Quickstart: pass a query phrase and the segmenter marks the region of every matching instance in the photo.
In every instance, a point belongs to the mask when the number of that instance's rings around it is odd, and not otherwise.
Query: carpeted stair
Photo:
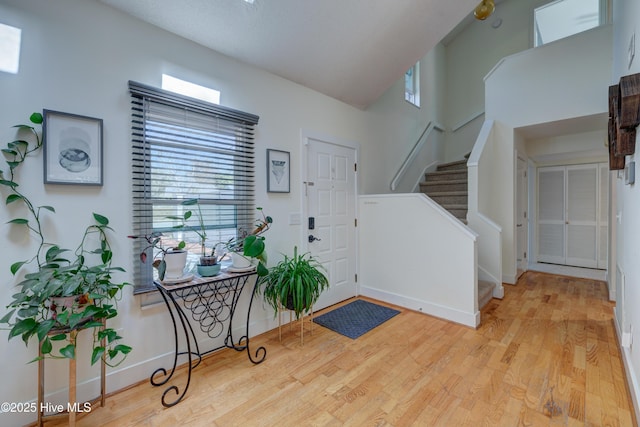
[[[468,197],[467,160],[468,154],[465,159],[439,165],[436,171],[425,174],[425,181],[420,183],[420,191],[426,194],[432,199],[443,207],[461,221],[466,223],[466,218],[468,207]]]
[[[488,281],[478,280],[478,308],[481,309],[493,298],[493,290],[495,287],[494,283]]]

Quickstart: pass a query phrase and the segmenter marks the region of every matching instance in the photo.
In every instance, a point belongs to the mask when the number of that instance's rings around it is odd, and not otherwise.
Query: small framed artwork
[[[44,158],[44,183],[51,184],[103,185],[103,120],[94,118],[44,109],[43,136]]]
[[[290,193],[290,153],[285,151],[267,149],[267,191],[271,192]]]

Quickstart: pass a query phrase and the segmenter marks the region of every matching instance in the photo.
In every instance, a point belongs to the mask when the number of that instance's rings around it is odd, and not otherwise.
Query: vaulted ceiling
[[[242,0],[99,0],[104,3],[159,27],[229,56],[325,94],[359,108],[365,108],[374,102],[418,60],[423,57],[459,23],[472,12],[479,0],[256,0],[252,3]]]

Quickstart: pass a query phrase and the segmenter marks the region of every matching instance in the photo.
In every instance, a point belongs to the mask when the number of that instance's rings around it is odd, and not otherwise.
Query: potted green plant
[[[23,228],[28,233],[36,237],[38,245],[34,255],[30,259],[14,262],[9,269],[14,276],[24,269],[33,266],[35,271],[27,272],[22,280],[17,283],[17,292],[13,295],[6,314],[0,320],[0,324],[8,325],[10,339],[20,336],[26,344],[34,338],[38,340],[42,357],[63,358],[75,358],[75,340],[71,337],[75,330],[93,328],[93,348],[91,356],[91,364],[103,360],[109,367],[121,363],[132,348],[120,343],[121,338],[114,329],[105,327],[106,321],[118,315],[115,305],[127,283],[114,282],[113,274],[125,270],[112,265],[113,253],[108,235],[111,231],[107,217],[93,213],[94,223],[87,227],[76,250],[72,252],[48,241],[45,235],[44,216],[56,213],[52,206],[37,206],[20,190],[16,173],[29,156],[42,148],[42,141],[37,129],[30,125],[18,125],[19,132],[28,133],[35,142],[24,139],[11,141],[3,151],[8,167],[7,175],[0,169],[0,188],[9,191],[5,204],[22,204],[26,210],[27,215],[9,220],[10,224]],[[35,113],[29,118],[34,125],[41,125],[43,120],[41,113]],[[54,351],[54,344],[57,340],[61,342]]]
[[[200,259],[197,269],[199,275],[205,277],[215,276],[219,273],[220,267],[219,260],[225,255],[222,249],[223,245],[217,244],[212,247],[210,252],[207,252],[207,237],[206,227],[198,198],[183,201],[182,206],[196,206],[197,210],[195,214],[198,223],[198,227],[188,225],[188,221],[195,216],[191,210],[186,211],[182,216],[167,216],[168,219],[179,221],[180,223],[172,227],[175,229],[187,229],[193,231],[198,237],[200,241]]]
[[[153,232],[145,235],[129,235],[128,238],[133,239],[143,239],[148,243],[141,250],[139,256],[142,263],[146,263],[148,256],[147,250],[152,250],[152,266],[157,269],[159,280],[172,279],[180,279],[183,275],[187,254],[185,241],[180,241],[176,246],[165,246],[162,242],[163,234],[160,232]]]
[[[297,318],[310,309],[320,296],[321,292],[329,287],[329,283],[321,265],[310,253],[299,254],[296,246],[292,257],[286,256],[276,265],[268,269],[268,274],[258,277],[258,285],[255,292],[261,293],[264,299],[274,310],[275,314],[283,307],[295,312]]]
[[[251,259],[257,259],[258,263],[256,269],[258,276],[265,276],[268,272],[267,265],[267,257],[264,233],[269,229],[273,221],[272,217],[266,215],[261,207],[255,207],[261,214],[261,218],[256,219],[253,229],[249,232],[243,232],[236,238],[231,239],[224,244],[228,248],[232,256],[232,267],[241,269],[252,266]]]

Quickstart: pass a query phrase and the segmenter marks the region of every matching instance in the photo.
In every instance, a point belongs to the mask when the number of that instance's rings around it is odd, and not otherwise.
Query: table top
[[[204,284],[207,284],[234,278],[253,275],[256,274],[256,268],[246,269],[241,269],[233,270],[231,267],[223,268],[220,273],[214,276],[206,277],[202,277],[196,274],[188,274],[192,278],[184,277],[189,280],[182,280],[178,282],[172,281],[161,281],[163,282],[155,281],[154,284],[159,287],[160,287],[169,292],[192,287]]]

